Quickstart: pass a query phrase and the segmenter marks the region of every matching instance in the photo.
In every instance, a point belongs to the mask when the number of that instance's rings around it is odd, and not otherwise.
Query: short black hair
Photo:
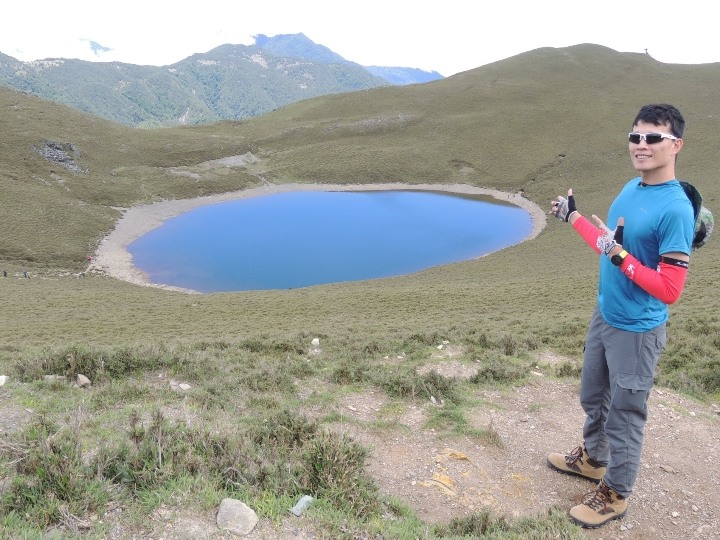
[[[668,104],[649,104],[642,107],[633,121],[633,127],[640,122],[651,123],[658,126],[666,124],[670,126],[673,135],[679,138],[683,137],[685,121],[682,115],[678,109],[672,105]]]

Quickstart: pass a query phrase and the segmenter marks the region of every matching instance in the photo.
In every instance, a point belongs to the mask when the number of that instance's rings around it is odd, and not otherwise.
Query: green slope
[[[0,256],[13,273],[31,267],[39,279],[1,281],[4,296],[13,308],[0,331],[0,341],[10,347],[43,346],[76,340],[115,345],[135,340],[218,339],[229,336],[321,334],[339,339],[369,341],[423,333],[460,334],[482,330],[527,336],[553,347],[578,349],[594,298],[597,259],[566,226],[551,221],[538,238],[484,258],[398,278],[289,291],[194,296],[128,285],[109,278],[62,278],[61,272],[79,272],[103,235],[110,231],[121,207],[168,198],[186,198],[271,183],[459,183],[523,193],[544,208],[552,198],[573,186],[581,210],[602,215],[622,184],[634,174],[627,153],[626,133],[638,108],[649,101],[676,103],[687,118],[686,142],[678,168],[681,177],[696,184],[715,213],[719,188],[716,180],[720,65],[691,66],[662,64],[645,55],[624,54],[591,44],[559,49],[540,49],[432,83],[407,87],[388,87],[305,100],[250,120],[198,127],[134,130],[12,91],[0,90],[0,204],[4,233]],[[712,241],[693,257],[686,293],[672,311],[677,346],[699,332],[717,332],[719,307],[712,291],[719,259],[717,243]],[[85,173],[75,173],[42,158],[34,149],[47,141],[71,144]],[[260,160],[247,167],[206,168],[203,162],[250,152]],[[719,344],[706,340],[694,360],[711,363]]]

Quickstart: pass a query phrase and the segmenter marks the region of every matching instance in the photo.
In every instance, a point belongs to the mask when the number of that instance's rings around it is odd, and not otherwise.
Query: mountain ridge
[[[406,68],[393,68],[386,72],[366,68],[344,59],[326,47],[315,43],[302,34],[282,35],[271,37],[259,34],[254,45],[221,45],[205,53],[198,53],[168,66],[143,66],[118,62],[90,62],[85,60],[54,58],[23,62],[0,52],[0,85],[13,88],[133,127],[167,127],[179,125],[195,125],[254,117],[294,102],[318,96],[373,88],[389,84],[403,84],[431,80],[435,75]]]

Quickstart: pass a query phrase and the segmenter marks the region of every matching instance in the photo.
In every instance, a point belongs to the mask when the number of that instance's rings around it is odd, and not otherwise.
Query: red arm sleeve
[[[628,278],[649,294],[667,304],[672,304],[678,300],[683,290],[688,270],[687,266],[684,267],[660,262],[659,266],[657,271],[644,265],[629,253],[625,258],[620,269]],[[600,250],[597,246],[597,239],[605,232],[595,226],[583,216],[579,216],[573,223],[573,227],[592,249],[599,254]]]
[[[632,255],[627,254],[620,269],[628,278],[652,296],[667,304],[672,304],[678,300],[682,292],[689,268],[660,262],[657,272],[645,266]]]
[[[600,250],[597,246],[597,240],[604,232],[600,229],[592,224],[588,219],[581,215],[573,222],[572,226],[594,251],[599,254]]]

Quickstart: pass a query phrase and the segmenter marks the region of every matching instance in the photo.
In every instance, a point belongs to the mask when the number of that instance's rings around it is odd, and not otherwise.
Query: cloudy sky
[[[53,57],[101,61],[116,61],[146,65],[167,65],[223,44],[252,44],[254,35],[302,34],[348,59],[363,65],[415,67],[447,76],[541,47],[563,47],[584,43],[604,45],[620,52],[648,53],[660,62],[690,64],[720,62],[716,21],[708,12],[708,3],[696,0],[635,2],[612,0],[591,3],[574,0],[507,0],[503,1],[443,0],[424,2],[398,0],[334,2],[327,0],[204,0],[188,3],[153,0],[36,0],[28,2],[14,0],[3,4],[0,26],[0,52],[24,61]]]

